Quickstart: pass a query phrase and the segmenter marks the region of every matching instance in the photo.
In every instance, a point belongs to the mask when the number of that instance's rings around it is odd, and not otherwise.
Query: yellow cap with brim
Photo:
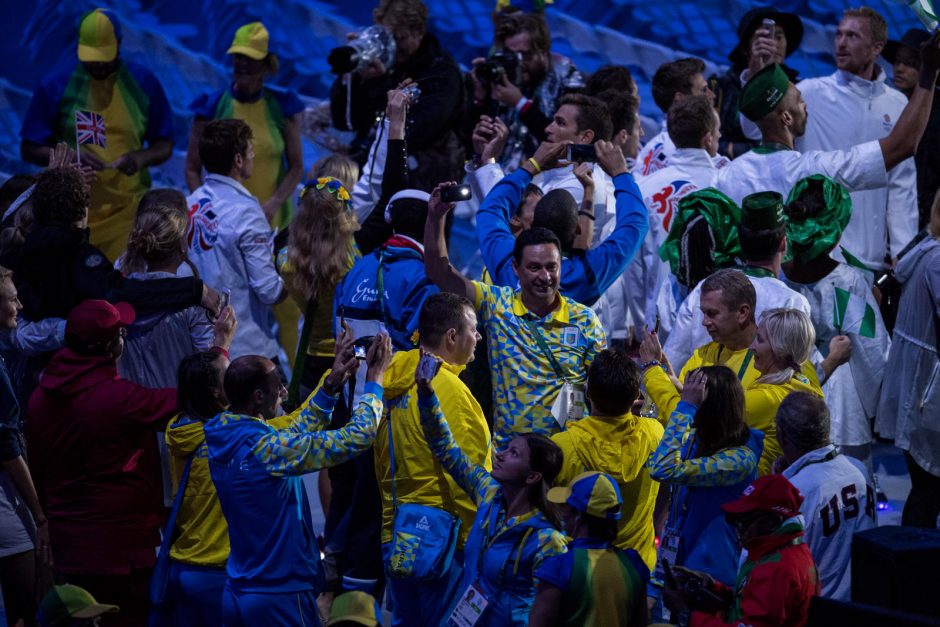
[[[616,481],[608,475],[597,471],[590,471],[581,474],[574,478],[568,487],[552,487],[547,494],[547,499],[551,502],[558,504],[566,504],[580,512],[603,519],[614,520],[619,520],[621,516],[622,497]]]
[[[81,62],[111,62],[117,57],[119,44],[121,37],[120,23],[114,13],[110,10],[98,8],[84,14],[81,19],[79,27],[78,44],[78,57]]]
[[[278,59],[276,55],[269,52],[269,34],[262,22],[253,22],[242,26],[236,32],[232,44],[225,54],[240,54],[258,61],[266,61],[269,67],[270,72],[276,72],[278,67]]]
[[[786,73],[779,64],[772,64],[767,66],[753,76],[744,87],[740,96],[739,107],[740,112],[751,121],[757,122],[774,110],[786,94],[789,86],[790,80]]]
[[[366,592],[358,591],[348,591],[335,598],[331,607],[330,617],[327,623],[327,627],[343,622],[351,622],[371,627],[381,625],[381,611],[375,599]]]

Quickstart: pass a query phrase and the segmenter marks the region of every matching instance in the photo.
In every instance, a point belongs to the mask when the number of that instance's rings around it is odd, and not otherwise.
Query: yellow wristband
[[[542,172],[542,169],[538,163],[534,158],[535,157],[531,157],[527,160],[535,169],[537,174]]]

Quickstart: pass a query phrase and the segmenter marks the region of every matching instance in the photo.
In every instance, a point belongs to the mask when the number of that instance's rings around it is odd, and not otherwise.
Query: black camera
[[[501,83],[504,75],[510,83],[517,86],[521,83],[522,68],[521,63],[522,59],[520,54],[505,50],[499,50],[490,54],[485,62],[475,68],[475,74],[480,81],[487,85]]]
[[[709,589],[701,578],[692,576],[686,579],[682,592],[688,601],[690,606],[694,608],[706,611],[717,611],[727,606],[727,601],[715,592]]]

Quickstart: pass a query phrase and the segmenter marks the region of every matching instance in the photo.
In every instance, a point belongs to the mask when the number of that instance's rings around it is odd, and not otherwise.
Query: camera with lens
[[[368,65],[378,59],[386,68],[390,68],[395,58],[396,50],[396,44],[392,33],[384,27],[379,25],[373,25],[361,31],[357,37],[346,44],[333,49],[328,56],[328,61],[334,74],[342,74],[355,71]]]
[[[690,576],[685,580],[682,592],[691,607],[705,611],[717,611],[727,607],[727,600],[722,597],[708,587],[703,579],[694,576]]]
[[[505,50],[499,50],[490,54],[485,62],[476,67],[475,74],[480,81],[487,85],[501,83],[504,75],[510,83],[518,86],[521,82],[522,67],[521,62],[521,54]]]
[[[408,100],[408,104],[413,104],[417,102],[420,96],[421,91],[417,84],[413,83],[399,90],[405,95]]]

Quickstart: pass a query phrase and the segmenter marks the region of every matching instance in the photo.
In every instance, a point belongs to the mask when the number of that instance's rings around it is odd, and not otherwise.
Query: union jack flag
[[[106,148],[106,130],[104,117],[100,114],[93,112],[75,110],[76,141],[78,145],[87,144],[91,144]]]

